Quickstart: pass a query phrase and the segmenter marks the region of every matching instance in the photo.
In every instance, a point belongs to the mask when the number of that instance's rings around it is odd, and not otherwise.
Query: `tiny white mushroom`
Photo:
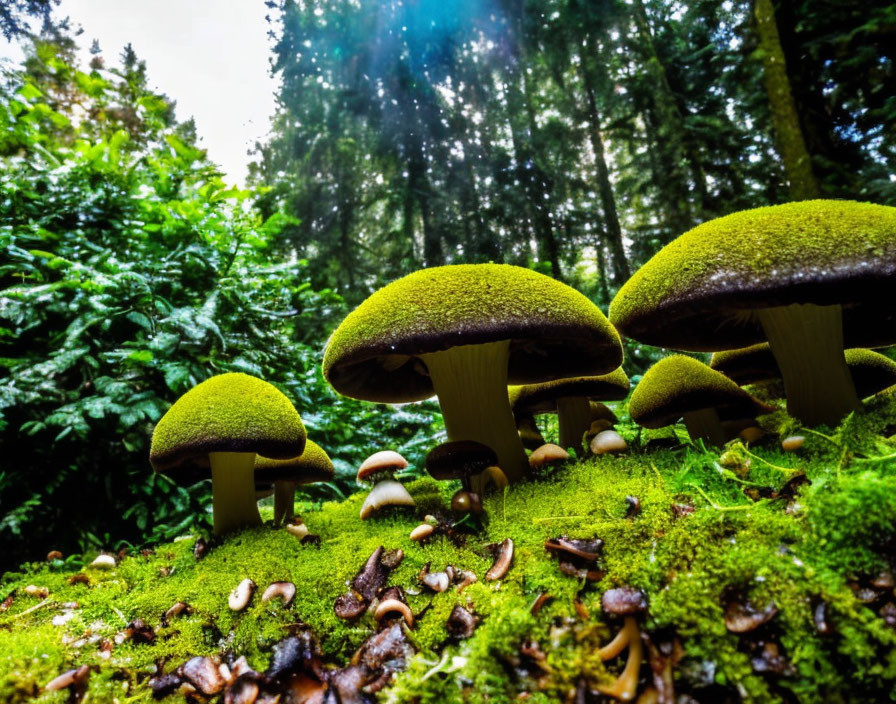
[[[796,435],[785,438],[781,443],[782,449],[787,452],[792,452],[801,448],[805,441],[805,437]]]
[[[621,452],[627,451],[628,446],[624,439],[616,432],[612,430],[605,430],[595,435],[590,444],[590,448],[593,454],[598,455]]]
[[[248,605],[256,586],[252,580],[247,578],[241,581],[237,587],[230,594],[228,603],[229,607],[232,611],[241,611]]]
[[[363,503],[360,513],[360,518],[365,519],[381,508],[388,506],[415,506],[414,500],[402,484],[393,480],[385,480],[376,484]]]
[[[432,535],[434,531],[434,527],[427,523],[423,523],[411,531],[410,538],[415,541],[420,542]]]
[[[564,461],[569,459],[569,454],[566,450],[555,444],[550,443],[546,443],[532,452],[529,458],[529,464],[532,469],[538,469],[542,467]]]
[[[307,527],[304,523],[295,524],[291,523],[287,523],[285,527],[288,532],[296,537],[300,539],[304,537],[310,533]]]
[[[96,569],[111,569],[115,568],[117,564],[115,559],[113,556],[106,554],[101,554],[92,561],[89,566]]]
[[[285,581],[281,581],[272,583],[267,587],[262,596],[262,602],[267,602],[279,597],[282,598],[284,606],[289,606],[295,596],[296,588],[293,583]]]

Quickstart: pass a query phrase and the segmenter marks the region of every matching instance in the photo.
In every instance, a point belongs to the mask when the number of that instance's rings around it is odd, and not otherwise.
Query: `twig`
[[[49,604],[53,603],[50,598],[46,598],[41,602],[36,605],[25,610],[14,616],[13,615],[13,619],[16,619],[36,611]]]

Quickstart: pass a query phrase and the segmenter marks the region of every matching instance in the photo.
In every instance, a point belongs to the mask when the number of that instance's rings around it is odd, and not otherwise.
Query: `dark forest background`
[[[355,489],[351,479],[359,462],[376,448],[395,447],[418,465],[442,428],[433,404],[387,408],[336,397],[320,376],[319,364],[326,337],[348,310],[385,282],[422,267],[461,262],[507,262],[536,269],[581,289],[604,309],[625,279],[665,243],[700,222],[744,208],[815,197],[849,198],[896,205],[896,6],[891,1],[725,0],[459,0],[268,2],[273,71],[281,83],[269,141],[256,147],[249,188],[228,187],[171,99],[148,88],[146,66],[131,48],[92,47],[90,65],[77,65],[78,35],[49,0],[16,0],[0,5],[0,31],[27,46],[27,60],[0,79],[0,569],[47,552],[135,546],[209,525],[207,486],[179,487],[151,473],[147,459],[151,427],[177,396],[211,374],[237,369],[272,380],[294,400],[313,438],[333,456],[339,471],[336,482],[313,489],[312,499],[336,498]],[[630,343],[625,368],[637,375],[658,353]]]

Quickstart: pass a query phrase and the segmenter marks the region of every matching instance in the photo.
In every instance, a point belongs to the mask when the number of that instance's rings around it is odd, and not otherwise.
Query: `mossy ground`
[[[78,569],[75,560],[31,564],[0,579],[0,600],[14,597],[0,617],[0,702],[65,702],[66,692],[43,693],[43,685],[63,671],[84,663],[92,667],[87,702],[151,702],[147,680],[161,663],[166,673],[190,657],[233,650],[260,671],[267,667],[272,646],[300,621],[314,629],[327,664],[342,667],[375,627],[370,614],[351,624],[334,617],[333,602],[376,547],[402,548],[407,556],[388,582],[404,587],[418,622],[408,635],[418,652],[380,698],[398,702],[510,702],[525,690],[534,702],[562,702],[583,678],[590,686],[611,681],[624,665],[625,654],[604,664],[595,653],[620,627],[601,613],[600,596],[607,588],[624,585],[644,589],[651,603],[642,628],[680,641],[685,656],[675,667],[677,687],[700,697],[700,686],[748,701],[884,701],[896,693],[896,633],[872,606],[860,602],[850,585],[891,569],[896,532],[896,461],[890,457],[896,449],[880,435],[896,401],[877,402],[827,437],[811,433],[799,454],[782,453],[773,435],[767,445],[730,451],[743,462],[722,468],[718,452],[691,445],[647,453],[637,448],[635,427],[622,428],[634,447],[629,456],[585,459],[486,499],[487,523],[458,544],[444,536],[420,546],[407,537],[424,514],[442,511],[454,487],[423,478],[408,485],[419,504],[415,515],[398,513],[363,522],[358,519],[363,493],[340,503],[303,507],[305,522],[323,539],[319,547],[303,545],[283,529],[260,528],[233,535],[198,561],[193,557],[194,536],[157,546],[152,553],[128,556],[113,570]],[[724,599],[734,591],[761,609],[773,601],[779,609],[770,631],[791,669],[785,675],[756,672],[747,643],[751,636],[730,633],[724,625]],[[561,535],[604,540],[604,580],[590,585],[563,574],[544,548],[544,540]],[[449,564],[476,572],[480,580],[464,590],[432,594],[420,588],[415,575],[427,561],[437,570]],[[502,581],[483,580],[492,560],[484,546],[508,537],[517,544],[513,566]],[[444,623],[456,603],[469,607],[481,621],[473,637],[459,642],[447,638]],[[99,643],[112,640],[136,617],[157,629],[155,644],[116,643],[105,660]],[[295,582],[298,596],[290,607],[260,601],[260,591],[278,579]],[[246,611],[234,614],[227,608],[228,593],[246,576],[260,587]],[[805,472],[810,480],[792,500],[757,498],[786,483],[789,469]],[[548,658],[538,666],[519,660],[520,645],[535,640]],[[161,627],[160,616],[176,601],[188,601],[194,612]],[[817,630],[813,610],[824,601],[834,633],[823,637]],[[47,601],[24,594],[30,583],[50,590]],[[529,609],[543,591],[554,597],[534,616]],[[641,512],[627,518],[627,496],[639,497]],[[771,416],[767,421],[790,431],[786,416]],[[89,585],[68,583],[78,571],[88,575]],[[673,507],[687,504],[696,510],[681,516]]]

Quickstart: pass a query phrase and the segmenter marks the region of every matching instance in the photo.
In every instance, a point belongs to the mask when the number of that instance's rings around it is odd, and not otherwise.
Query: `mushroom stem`
[[[707,444],[720,447],[726,443],[726,434],[716,410],[711,408],[688,412],[683,414],[684,423],[692,440],[696,441],[700,439],[704,440]]]
[[[559,432],[559,445],[565,449],[574,448],[580,453],[583,446],[583,437],[590,427],[591,419],[591,409],[587,398],[581,397],[559,397],[556,402],[558,414]]]
[[[500,342],[458,346],[439,352],[420,355],[429,373],[440,405],[449,441],[472,440],[488,445],[497,455],[499,466],[511,482],[521,479],[526,473],[528,462],[513,418],[507,393],[507,369],[509,354],[509,339]],[[474,479],[474,491],[478,482]]]
[[[298,482],[282,481],[276,481],[274,484],[274,515],[273,522],[275,526],[281,525],[291,520],[294,515],[294,510],[295,492]]]
[[[638,677],[643,655],[643,647],[637,622],[633,616],[626,616],[623,628],[611,644],[616,643],[621,635],[628,646],[628,656],[624,670],[616,680],[609,686],[598,686],[597,689],[602,693],[623,701],[629,701],[633,699],[637,691]],[[621,652],[621,647],[611,655],[605,656],[602,648],[600,652],[602,659],[609,659]]]
[[[819,306],[811,304],[795,304],[761,310],[757,312],[784,381],[788,412],[807,425],[836,425],[847,414],[861,406],[844,356],[842,314],[841,306]]]
[[[255,453],[233,452],[210,452],[209,457],[212,476],[213,492],[213,515],[214,533],[219,535],[248,526],[258,526],[262,524],[255,497],[254,469]]]

